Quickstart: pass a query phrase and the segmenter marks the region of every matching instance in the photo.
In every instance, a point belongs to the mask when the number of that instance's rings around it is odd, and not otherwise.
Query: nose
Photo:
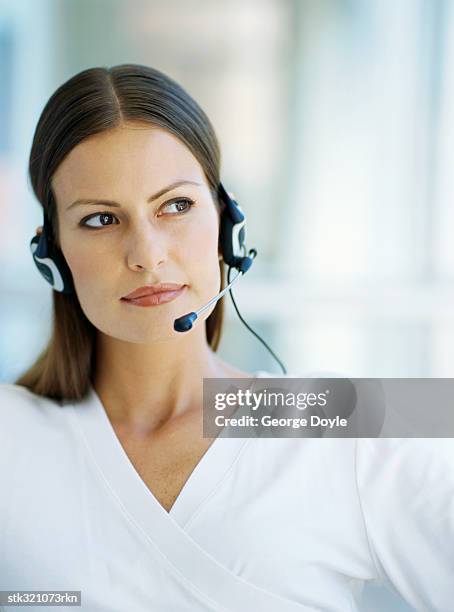
[[[142,223],[136,231],[131,232],[130,241],[127,252],[127,264],[130,269],[137,270],[146,270],[151,271],[162,265],[167,260],[167,247],[166,238],[163,233],[151,228],[147,223]]]

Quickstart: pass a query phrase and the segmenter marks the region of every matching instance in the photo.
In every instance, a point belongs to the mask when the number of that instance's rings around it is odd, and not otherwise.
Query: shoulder
[[[22,426],[25,422],[29,423],[31,419],[41,420],[48,414],[58,413],[59,405],[57,401],[33,393],[28,389],[22,386],[8,383],[0,383],[0,421],[2,429],[7,424]]]
[[[10,383],[0,383],[0,406],[3,406],[5,402],[14,402],[22,404],[25,403],[38,403],[54,402],[49,398],[32,393],[28,388],[18,385]]]
[[[393,488],[403,496],[410,494],[427,495],[429,491],[427,487],[435,486],[439,492],[441,487],[445,487],[447,491],[454,492],[454,439],[450,438],[358,438],[357,445],[357,471],[359,483],[364,490],[376,491],[379,485]]]
[[[30,391],[25,387],[19,385],[8,383],[0,383],[0,410],[4,411],[6,409],[10,406],[21,405],[32,403],[39,401],[41,398]]]
[[[57,401],[33,393],[26,388],[18,385],[1,383],[0,388],[0,483],[5,476],[5,470],[9,470],[13,464],[18,469],[16,462],[20,460],[22,466],[25,462],[30,468],[38,457],[43,457],[49,449],[56,449],[67,428],[65,424],[67,420],[64,411]]]
[[[449,438],[357,438],[356,468],[358,491],[372,554],[383,579],[390,582],[413,606],[428,609],[448,609],[454,596],[454,584],[452,580],[454,569],[454,440]]]
[[[454,438],[357,438],[356,469],[359,491],[370,510],[370,520],[384,521],[392,508],[394,519],[405,518],[414,524],[431,520],[439,524],[442,505],[451,511],[450,517],[453,540],[450,544],[454,545]]]

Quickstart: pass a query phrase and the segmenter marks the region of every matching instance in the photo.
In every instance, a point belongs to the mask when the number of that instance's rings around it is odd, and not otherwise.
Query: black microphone
[[[238,267],[239,273],[235,277],[222,291],[196,312],[191,312],[178,318],[174,322],[174,330],[180,332],[189,331],[192,327],[194,322],[202,312],[208,308],[212,304],[216,302],[226,293],[239,277],[244,275],[250,268],[257,253],[256,249],[250,249],[248,256],[242,257]]]

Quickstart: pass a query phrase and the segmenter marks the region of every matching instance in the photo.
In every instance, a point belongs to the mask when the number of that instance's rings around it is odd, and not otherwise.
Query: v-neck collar
[[[169,512],[161,504],[139,475],[118,438],[101,401],[93,386],[90,386],[88,394],[79,404],[75,403],[71,405],[95,461],[102,472],[104,477],[121,500],[125,507],[155,507],[158,513],[162,513],[184,527],[195,513],[214,492],[226,476],[251,438],[232,438],[219,436],[214,440],[195,467],[184,484]],[[269,375],[261,370],[255,373],[254,379]]]
[[[223,565],[201,547],[184,527],[220,484],[253,438],[224,438],[218,436],[208,449],[189,477],[169,513],[163,507],[142,480],[119,441],[96,392],[92,386],[88,395],[82,401],[68,404],[70,418],[85,440],[88,451],[110,493],[116,500],[121,510],[144,536],[144,546],[150,547],[150,563],[157,551],[161,556],[161,563],[183,584],[215,602],[215,609],[221,611],[259,609],[263,612],[274,612],[277,608],[282,612],[316,612],[313,608],[282,597],[248,581]],[[273,376],[263,371],[258,371],[254,378]]]

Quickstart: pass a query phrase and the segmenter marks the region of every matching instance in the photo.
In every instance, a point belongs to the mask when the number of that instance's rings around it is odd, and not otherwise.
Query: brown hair
[[[168,76],[153,68],[134,64],[125,64],[109,68],[97,67],[85,70],[70,78],[54,92],[43,109],[35,131],[29,159],[29,173],[34,193],[49,219],[55,245],[59,244],[57,209],[51,185],[51,177],[67,154],[79,143],[90,136],[113,128],[124,122],[145,122],[155,127],[163,128],[174,134],[188,147],[203,169],[215,203],[221,213],[224,205],[217,195],[220,181],[220,147],[214,130],[206,114],[185,90]],[[94,371],[96,330],[82,310],[76,293],[68,295],[53,290],[53,329],[48,344],[31,367],[14,382],[37,394],[56,399],[79,399],[87,393]],[[205,322],[207,342],[215,352],[220,342],[224,311],[222,298]],[[219,264],[221,273],[221,288],[225,288],[225,272],[222,259]]]

